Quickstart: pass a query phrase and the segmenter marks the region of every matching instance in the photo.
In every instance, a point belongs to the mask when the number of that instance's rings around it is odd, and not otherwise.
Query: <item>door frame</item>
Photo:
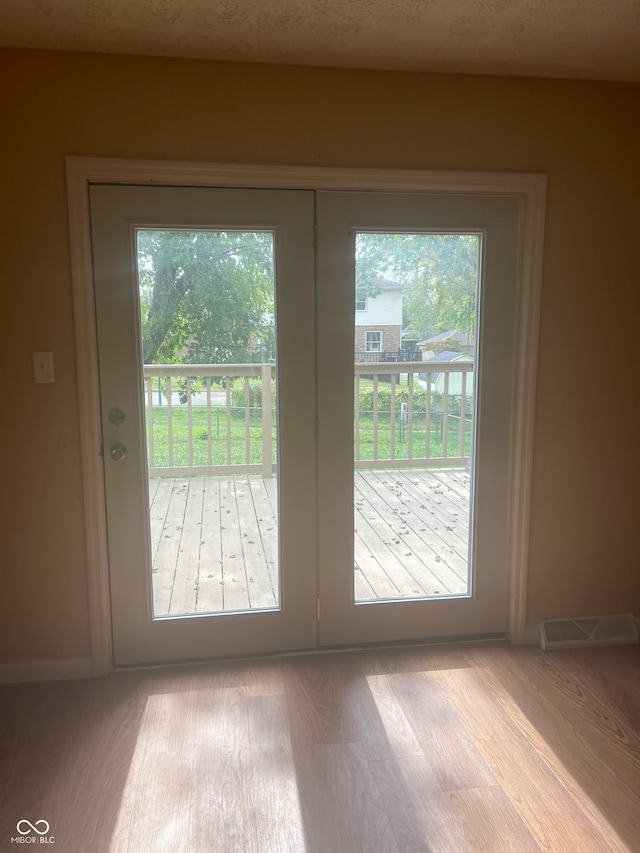
[[[89,186],[94,183],[181,186],[431,193],[484,197],[499,195],[519,199],[519,230],[515,370],[509,465],[509,500],[506,621],[506,638],[514,645],[535,642],[538,627],[526,625],[526,603],[538,340],[542,276],[547,177],[543,174],[423,171],[268,166],[95,158],[68,156],[66,162],[78,393],[91,659],[91,676],[107,675],[113,667],[106,518],[102,456],[98,365],[89,201]]]

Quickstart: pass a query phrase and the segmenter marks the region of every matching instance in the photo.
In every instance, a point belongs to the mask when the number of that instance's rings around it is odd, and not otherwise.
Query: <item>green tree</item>
[[[138,264],[140,285],[143,355],[145,363],[224,363],[267,360],[274,357],[274,308],[273,243],[271,234],[262,232],[158,231],[144,229],[138,232]]]
[[[411,329],[419,339],[451,329],[473,333],[476,316],[476,297],[479,263],[479,239],[476,235],[411,233],[407,234],[359,234],[356,239],[356,292],[360,295],[376,295],[372,290],[375,279],[381,276],[407,285],[403,308],[405,328]]]

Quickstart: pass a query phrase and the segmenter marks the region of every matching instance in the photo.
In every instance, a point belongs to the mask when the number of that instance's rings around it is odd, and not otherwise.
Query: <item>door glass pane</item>
[[[137,248],[149,484],[153,610],[155,618],[279,608],[280,598],[278,565],[275,294],[273,233],[267,232],[138,229]]]
[[[355,602],[362,603],[386,600],[456,597],[471,594],[471,505],[475,411],[474,367],[476,356],[480,239],[478,234],[360,233],[356,234],[356,290],[354,380],[355,444]]]

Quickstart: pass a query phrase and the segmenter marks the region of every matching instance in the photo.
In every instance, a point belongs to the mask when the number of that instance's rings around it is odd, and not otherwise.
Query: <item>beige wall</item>
[[[99,55],[0,50],[2,169],[0,173],[2,323],[2,591],[0,597],[0,662],[77,657],[89,654],[75,357],[65,187],[64,155],[78,155],[308,165],[547,172],[549,192],[536,421],[528,622],[547,616],[640,610],[640,557],[637,350],[639,295],[640,85],[292,68]],[[34,385],[31,379],[31,351],[51,350],[55,353],[56,384]]]

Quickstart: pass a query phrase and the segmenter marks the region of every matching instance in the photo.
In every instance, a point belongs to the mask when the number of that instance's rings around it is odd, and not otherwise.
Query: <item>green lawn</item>
[[[193,406],[192,410],[193,466],[209,465],[208,454],[209,423],[205,406]],[[186,407],[174,406],[172,410],[173,451],[173,466],[189,466],[188,449],[188,420]],[[154,446],[154,458],[149,460],[150,467],[169,467],[167,411],[165,406],[153,408]],[[212,465],[227,465],[227,426],[224,406],[211,409],[211,431]],[[246,464],[245,431],[245,408],[233,408],[230,423],[232,464]],[[261,408],[250,408],[249,442],[250,446],[250,463],[262,464],[262,431]],[[372,412],[361,412],[359,421],[360,433],[360,460],[374,459],[374,437]],[[459,419],[450,415],[447,457],[469,456],[471,444],[471,423],[466,421],[464,453],[459,454]],[[390,413],[378,412],[378,459],[390,458]],[[412,431],[413,457],[425,456],[425,413],[415,411]],[[438,416],[433,414],[430,433],[430,457],[442,457],[442,436]],[[395,431],[395,458],[408,459],[408,438],[406,424],[401,426],[396,420]],[[276,462],[276,417],[272,411],[273,462]],[[147,443],[149,438],[147,421]]]
[[[149,459],[149,467],[165,467],[169,465],[168,423],[167,407],[153,407],[153,442],[154,460]],[[208,465],[208,447],[209,425],[206,406],[192,406],[193,466]],[[173,466],[189,466],[188,449],[188,408],[174,406],[172,410]],[[211,407],[211,430],[212,465],[227,465],[227,429],[225,407]],[[246,464],[245,408],[232,408],[230,422],[231,452],[231,464]],[[250,450],[249,463],[262,464],[262,409],[252,408],[250,412],[249,438]],[[276,412],[272,411],[273,462],[276,462]],[[147,417],[147,447],[149,447],[149,426]]]
[[[459,417],[449,416],[447,448],[446,457],[470,456],[472,433],[471,423],[468,419],[465,424],[465,436],[463,453],[459,452],[460,441],[459,430]],[[359,426],[359,459],[371,461],[374,457],[374,434],[372,413],[361,412]],[[417,458],[426,456],[426,428],[424,412],[414,411],[412,434],[412,457]],[[390,458],[390,414],[386,412],[378,412],[378,447],[377,458],[381,459]],[[430,427],[430,457],[441,458],[443,454],[442,429],[439,417],[433,413]],[[396,419],[395,432],[395,458],[402,459],[408,458],[408,430],[406,424],[400,425]]]

